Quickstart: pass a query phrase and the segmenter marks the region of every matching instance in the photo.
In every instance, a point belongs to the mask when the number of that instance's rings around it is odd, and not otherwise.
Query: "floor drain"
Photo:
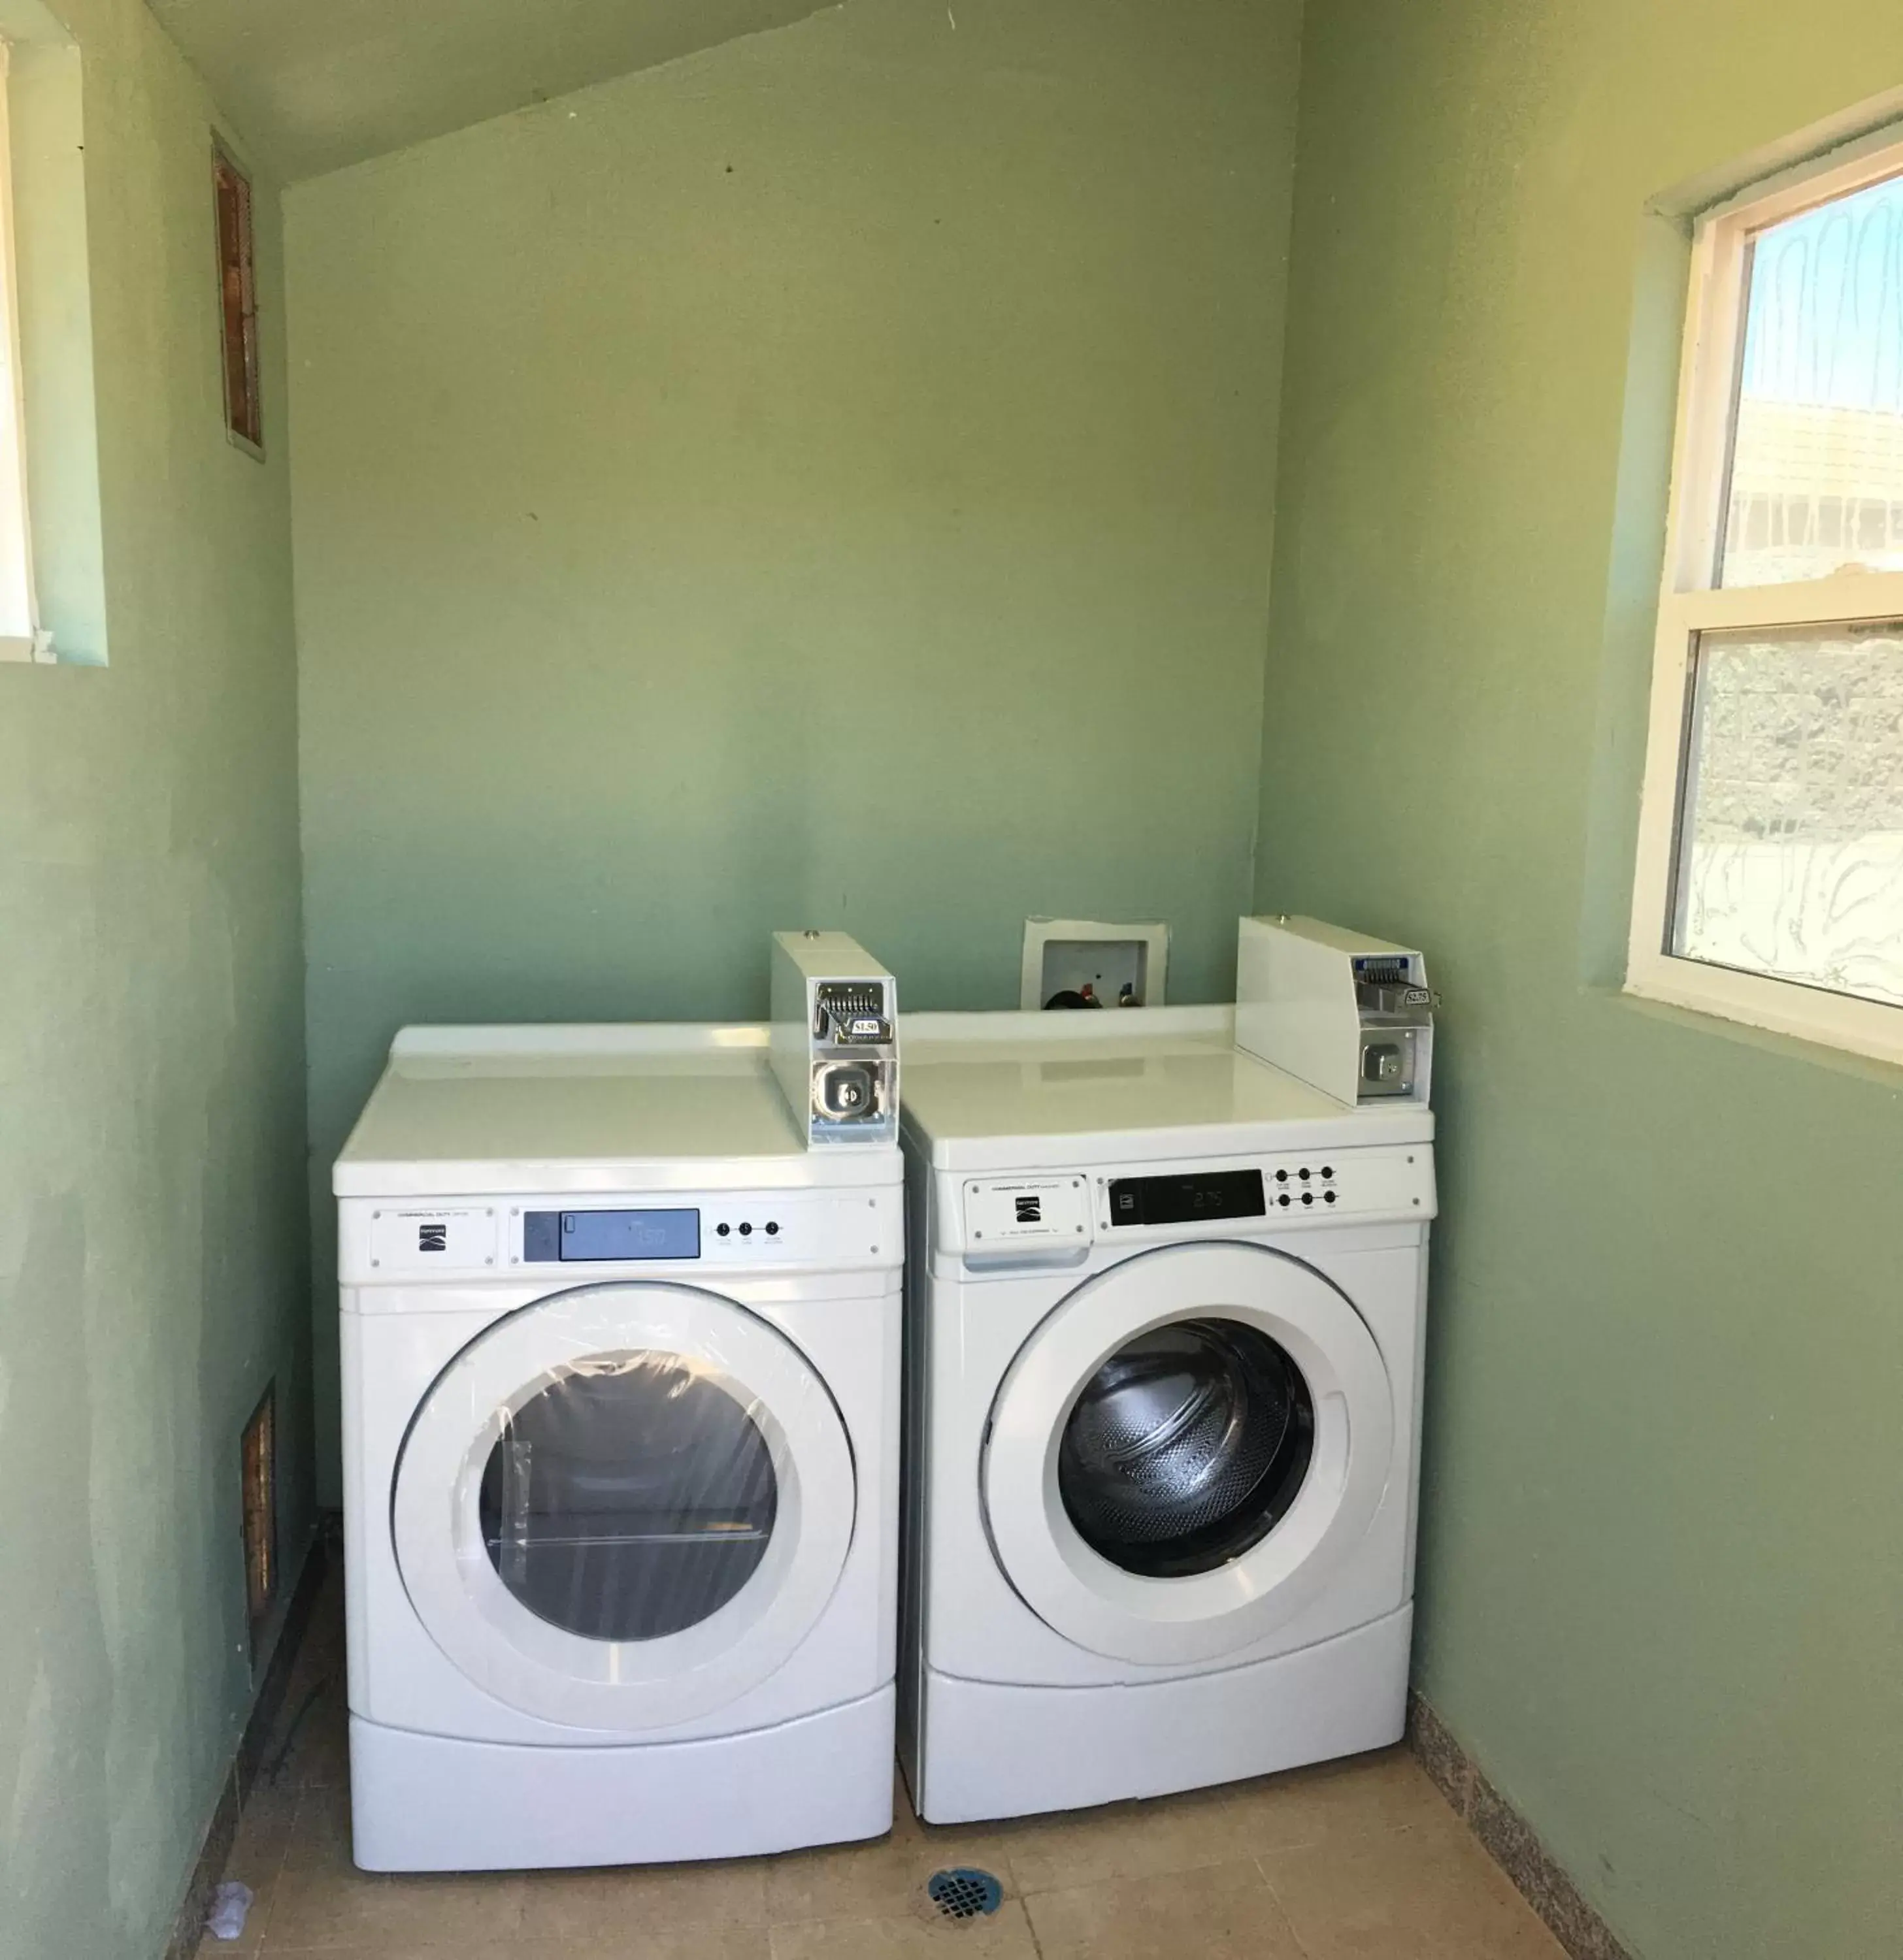
[[[996,1912],[1002,1901],[1003,1888],[999,1881],[989,1873],[971,1868],[955,1868],[936,1873],[928,1882],[927,1893],[944,1917],[958,1921]]]

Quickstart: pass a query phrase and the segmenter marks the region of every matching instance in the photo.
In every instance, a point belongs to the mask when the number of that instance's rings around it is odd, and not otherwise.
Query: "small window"
[[[50,659],[49,637],[41,631],[37,607],[27,500],[24,405],[20,342],[10,130],[8,110],[10,49],[0,40],[0,659],[28,661]]]
[[[214,145],[213,166],[219,278],[224,398],[227,428],[234,441],[260,457],[263,453],[263,426],[260,399],[253,261],[252,191],[249,179],[222,147]]]
[[[1903,145],[1892,138],[1759,188],[1705,217],[1695,233],[1665,581],[1660,600],[1627,984],[1632,991],[1903,1061]]]
[[[91,158],[85,138],[85,57],[65,26],[38,0],[6,0],[0,8],[0,660],[104,667],[108,654],[87,193]]]

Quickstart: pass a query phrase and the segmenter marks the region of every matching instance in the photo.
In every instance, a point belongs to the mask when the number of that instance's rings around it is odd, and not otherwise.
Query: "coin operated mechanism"
[[[1348,1105],[1403,1101],[1425,1104],[1430,1100],[1435,994],[1428,984],[1420,953],[1309,918],[1282,915],[1240,921],[1235,1036],[1238,1047]]]
[[[892,1144],[896,1141],[898,1087],[895,982],[856,942],[843,933],[808,931],[775,934],[771,987],[771,1055],[776,1077],[809,1147]]]

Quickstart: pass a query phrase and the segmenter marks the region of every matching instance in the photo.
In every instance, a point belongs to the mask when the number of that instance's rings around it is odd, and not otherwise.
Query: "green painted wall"
[[[825,0],[149,0],[229,113],[264,134],[270,161],[287,181],[320,174],[563,94],[819,11]]]
[[[1222,998],[1250,873],[1298,18],[1295,5],[1219,0],[1162,10],[1140,0],[865,0],[818,18],[296,186],[288,196],[314,1190],[319,1248],[332,1233],[327,1168],[401,1023],[466,1019],[748,1016],[763,1010],[767,933],[805,921],[853,929],[893,965],[914,1007],[1014,1005],[1022,918],[1037,911],[1170,920],[1176,998]],[[321,1273],[315,1295],[320,1358],[333,1340],[334,1303]],[[334,1480],[334,1403],[319,1402]]]
[[[137,0],[61,0],[83,55],[91,299],[110,666],[0,668],[0,1956],[150,1960],[161,1948],[252,1691],[238,1535],[238,1432],[269,1377],[278,1379],[289,1551],[308,1535],[308,1334],[294,676],[278,236],[269,190],[259,202],[272,461],[260,468],[222,436],[209,171],[212,106]]]
[[[1896,1448],[1903,1374],[1903,1102],[1898,1074],[1622,999],[1616,989],[1669,444],[1684,249],[1645,201],[1903,81],[1903,13],[1870,0],[1824,0],[1799,12],[1757,0],[1337,1],[1312,11],[1304,65],[1267,711],[1258,898],[1420,943],[1446,995],[1439,1054],[1444,1195],[1434,1288],[1417,1673],[1426,1694],[1643,1960],[1872,1960],[1895,1955],[1903,1910],[1903,1496]]]

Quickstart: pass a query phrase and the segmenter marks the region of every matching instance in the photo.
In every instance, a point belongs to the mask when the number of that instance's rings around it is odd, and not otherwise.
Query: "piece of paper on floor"
[[[212,1895],[206,1921],[206,1930],[220,1940],[235,1940],[242,1936],[247,1916],[255,1897],[250,1888],[241,1882],[228,1881],[218,1885]]]

